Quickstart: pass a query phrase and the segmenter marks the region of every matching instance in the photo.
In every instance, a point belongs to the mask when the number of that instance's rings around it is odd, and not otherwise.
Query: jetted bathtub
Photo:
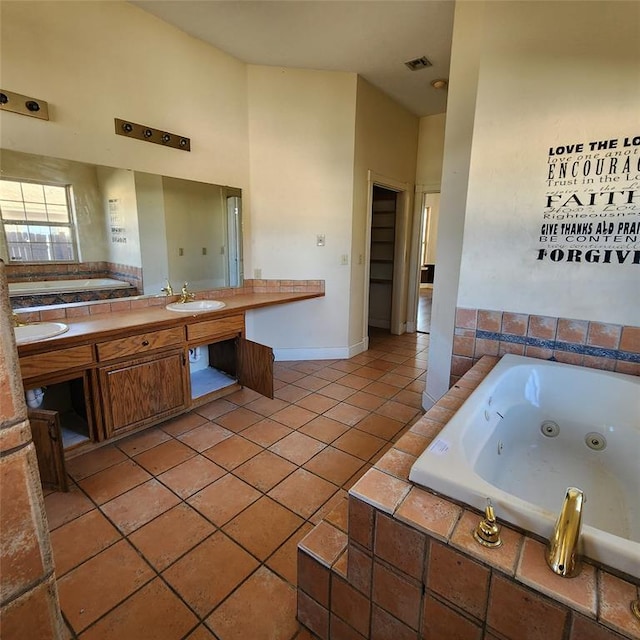
[[[61,293],[70,292],[77,292],[112,289],[131,288],[131,284],[126,282],[109,278],[91,278],[87,279],[79,279],[32,281],[9,283],[9,296],[20,296]]]
[[[589,558],[634,576],[640,576],[640,377],[506,354],[470,396],[412,467],[409,478],[417,484],[481,510],[486,506],[486,499],[491,498],[497,517],[548,539],[551,534],[567,488],[573,486],[583,489],[586,499],[583,509],[582,553]]]

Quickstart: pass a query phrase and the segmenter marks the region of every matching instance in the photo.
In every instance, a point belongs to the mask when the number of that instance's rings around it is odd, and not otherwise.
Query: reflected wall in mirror
[[[156,296],[169,280],[176,289],[187,281],[191,290],[243,286],[242,249],[241,190],[236,188],[7,150],[0,150],[0,258],[5,262],[13,308],[84,301],[143,294]],[[71,224],[66,227],[60,211],[48,218],[47,201],[50,185],[67,187]],[[56,243],[59,238],[67,239],[71,234],[74,247],[62,255]],[[22,190],[26,194],[21,202],[16,194]],[[38,191],[45,194],[38,203]]]

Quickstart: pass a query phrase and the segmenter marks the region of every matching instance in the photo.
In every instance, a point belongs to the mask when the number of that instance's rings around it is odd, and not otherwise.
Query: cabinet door
[[[274,357],[272,348],[241,338],[237,338],[237,378],[239,383],[265,396],[273,399],[274,395],[273,376],[273,363]]]
[[[115,365],[104,367],[99,370],[100,385],[103,403],[104,418],[107,435],[111,436],[119,432],[159,421],[186,408],[187,400],[185,365],[186,359],[183,350],[177,350],[160,355],[136,359]]]
[[[47,487],[61,491],[68,491],[68,486],[64,460],[64,453],[62,436],[59,419],[58,412],[46,410],[29,410],[28,415],[30,423],[42,484]]]

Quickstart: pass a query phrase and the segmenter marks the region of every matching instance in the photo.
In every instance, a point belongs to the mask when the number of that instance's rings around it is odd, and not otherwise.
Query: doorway
[[[436,245],[440,199],[440,192],[423,193],[416,196],[416,210],[412,256],[412,263],[415,270],[411,277],[411,288],[409,308],[413,310],[408,327],[419,333],[429,334],[431,330],[431,316],[433,288],[436,271]]]

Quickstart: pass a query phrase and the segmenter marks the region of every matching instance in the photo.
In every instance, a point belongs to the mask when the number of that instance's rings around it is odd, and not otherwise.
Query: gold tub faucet
[[[26,326],[28,323],[21,320],[19,315],[17,313],[13,312],[12,313],[12,318],[13,326],[16,327]]]
[[[579,548],[583,505],[586,499],[582,490],[574,487],[568,487],[566,492],[562,507],[554,528],[553,532],[548,544],[547,563],[553,572],[563,577],[574,577],[578,575],[581,569],[581,564],[579,554]]]

